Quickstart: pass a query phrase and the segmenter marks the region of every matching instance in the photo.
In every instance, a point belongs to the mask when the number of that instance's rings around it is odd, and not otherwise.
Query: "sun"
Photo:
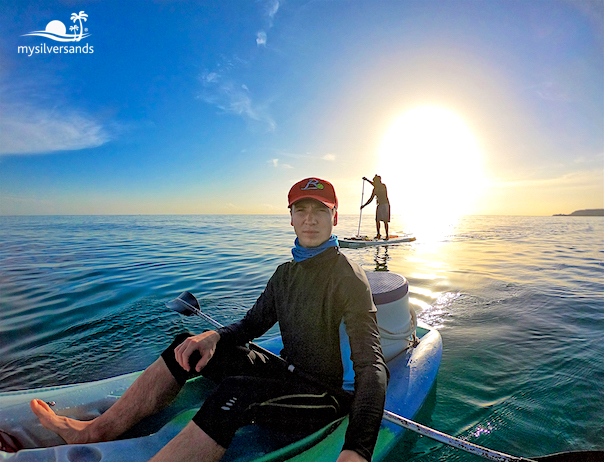
[[[46,25],[45,31],[53,34],[60,35],[65,35],[66,33],[66,28],[64,24],[60,21],[56,20],[53,20]]]
[[[431,227],[446,227],[453,223],[463,214],[472,213],[473,205],[479,197],[486,181],[482,168],[482,154],[474,134],[463,119],[456,113],[446,108],[437,106],[421,106],[410,110],[400,115],[393,121],[383,137],[379,151],[378,173],[387,185],[392,212],[402,215],[404,222],[422,228]]]

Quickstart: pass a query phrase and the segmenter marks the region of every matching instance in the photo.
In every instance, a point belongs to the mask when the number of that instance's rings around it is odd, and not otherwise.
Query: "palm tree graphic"
[[[87,19],[88,15],[83,12],[85,11],[80,11],[80,14],[72,13],[71,18],[71,20],[75,23],[76,20],[79,20],[80,24],[80,36],[75,38],[75,41],[80,41],[82,37],[84,28],[83,29],[82,20],[87,21]],[[76,27],[78,26],[73,26]]]
[[[80,28],[76,25],[74,25],[70,27],[70,31],[74,31],[74,39],[75,41],[75,37],[77,32],[77,30]]]

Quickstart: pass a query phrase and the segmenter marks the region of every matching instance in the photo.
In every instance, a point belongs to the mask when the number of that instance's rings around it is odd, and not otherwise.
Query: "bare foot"
[[[30,406],[35,415],[39,418],[41,425],[57,434],[69,444],[85,443],[92,442],[87,435],[86,429],[93,421],[80,421],[62,416],[58,416],[45,401],[35,399],[30,402]]]

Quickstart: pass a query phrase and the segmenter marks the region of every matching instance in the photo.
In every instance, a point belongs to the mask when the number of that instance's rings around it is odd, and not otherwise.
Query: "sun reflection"
[[[441,235],[454,225],[461,215],[470,213],[486,182],[482,167],[482,155],[475,137],[463,119],[455,113],[442,107],[432,106],[423,106],[409,110],[395,119],[383,137],[379,153],[379,173],[387,185],[389,197],[394,213],[401,214],[407,227],[418,236]]]
[[[416,293],[421,295],[427,298],[435,299],[440,295],[439,293],[435,293],[430,290],[426,288],[416,287],[414,287],[414,293]],[[434,277],[430,279],[436,279],[436,275]]]

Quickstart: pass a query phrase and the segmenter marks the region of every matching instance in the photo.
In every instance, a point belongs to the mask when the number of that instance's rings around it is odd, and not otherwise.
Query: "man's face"
[[[291,210],[291,222],[294,227],[295,232],[299,240],[299,244],[303,247],[316,247],[322,244],[331,237],[334,224],[335,211],[329,208],[317,200],[311,199],[303,199],[293,204]]]

